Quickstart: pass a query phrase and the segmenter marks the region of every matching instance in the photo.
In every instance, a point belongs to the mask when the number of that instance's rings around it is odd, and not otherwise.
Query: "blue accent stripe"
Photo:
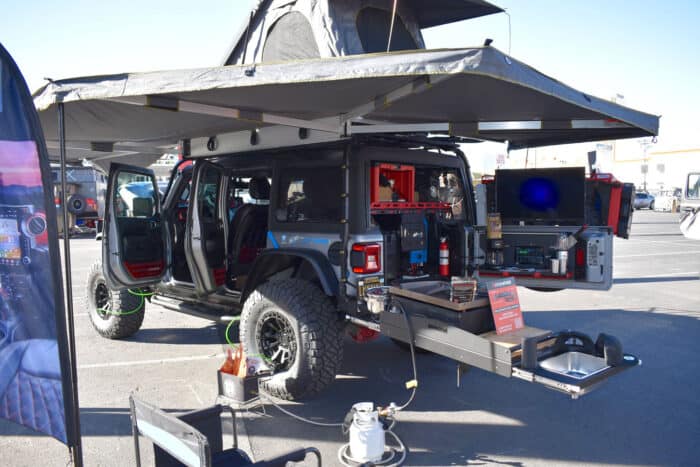
[[[271,231],[268,231],[267,234],[267,238],[268,238],[275,249],[279,249],[280,247],[274,236]]]

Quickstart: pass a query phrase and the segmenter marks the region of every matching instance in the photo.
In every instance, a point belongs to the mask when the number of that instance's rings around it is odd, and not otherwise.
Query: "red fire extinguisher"
[[[439,275],[445,277],[449,276],[449,246],[446,237],[442,237],[440,241],[439,250]]]

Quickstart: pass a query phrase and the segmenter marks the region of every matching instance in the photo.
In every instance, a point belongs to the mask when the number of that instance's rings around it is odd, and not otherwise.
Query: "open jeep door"
[[[213,163],[201,161],[195,165],[193,173],[192,196],[188,211],[185,241],[185,253],[197,293],[203,295],[215,292],[219,287],[224,285],[226,277],[226,257],[227,219],[226,198],[228,178],[223,168]]]
[[[158,191],[153,171],[144,168],[112,163],[110,168],[104,220],[105,224],[102,251],[103,268],[108,285],[113,290],[151,285],[160,281],[166,271],[166,239],[163,228]]]

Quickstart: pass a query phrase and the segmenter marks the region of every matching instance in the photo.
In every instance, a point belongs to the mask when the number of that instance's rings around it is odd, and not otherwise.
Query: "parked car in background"
[[[655,206],[655,200],[654,196],[648,193],[639,192],[635,196],[634,205],[634,209],[648,209],[653,210]]]
[[[658,211],[679,212],[680,208],[681,195],[682,191],[680,188],[674,188],[672,189],[662,190],[654,196],[654,209]]]
[[[700,210],[700,172],[690,172],[687,176],[684,189],[682,195],[680,210],[684,212],[690,212]]]

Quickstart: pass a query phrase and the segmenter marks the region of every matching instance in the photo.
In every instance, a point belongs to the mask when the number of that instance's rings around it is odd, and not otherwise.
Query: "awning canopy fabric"
[[[232,66],[67,79],[50,83],[34,96],[49,146],[57,147],[57,104],[64,103],[67,145],[83,148],[82,156],[92,159],[119,156],[121,151],[154,155],[173,147],[181,140],[279,125],[293,126],[342,133],[344,120],[397,125],[447,123],[453,136],[510,143],[510,149],[587,141],[608,140],[657,135],[659,118],[578,91],[489,46],[469,49],[425,50],[248,66]]]

